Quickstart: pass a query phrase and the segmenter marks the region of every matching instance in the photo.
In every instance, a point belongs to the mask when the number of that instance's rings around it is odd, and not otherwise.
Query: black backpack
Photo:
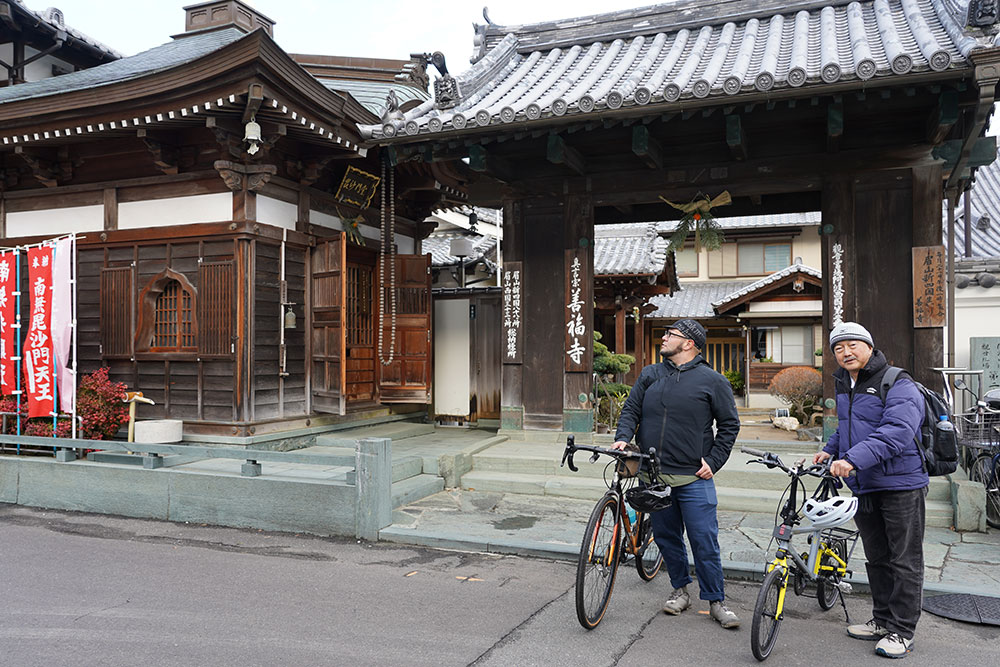
[[[915,438],[923,458],[925,468],[930,476],[938,476],[950,474],[956,471],[958,460],[957,440],[952,419],[952,413],[941,395],[927,388],[912,378],[901,368],[890,366],[883,376],[880,388],[880,397],[884,405],[889,390],[901,374],[906,374],[915,384],[924,400],[924,419],[920,431],[920,439]],[[942,424],[941,415],[946,417],[947,427]]]

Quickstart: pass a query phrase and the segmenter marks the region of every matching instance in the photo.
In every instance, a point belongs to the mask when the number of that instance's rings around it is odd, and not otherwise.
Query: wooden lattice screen
[[[101,294],[100,298],[101,318],[101,355],[106,358],[131,358],[133,349],[133,312],[135,300],[134,291],[134,269],[130,267],[105,268],[101,270]]]
[[[233,353],[233,279],[234,272],[232,260],[221,262],[204,262],[200,265],[199,278],[198,313],[198,347],[200,355],[213,355],[228,356]]]

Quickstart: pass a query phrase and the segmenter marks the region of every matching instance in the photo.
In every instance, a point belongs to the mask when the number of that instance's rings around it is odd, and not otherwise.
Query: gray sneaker
[[[736,614],[727,608],[723,601],[712,601],[710,604],[710,617],[720,623],[723,628],[739,628],[740,621]]]
[[[890,658],[904,658],[913,649],[913,639],[906,639],[897,633],[889,632],[876,644],[875,653],[882,656]]]
[[[673,590],[670,596],[664,604],[663,611],[672,615],[678,615],[691,606],[690,597],[685,586]]]
[[[861,640],[872,641],[879,640],[889,634],[889,631],[878,623],[874,618],[863,624],[857,624],[848,626],[846,632],[850,637]]]

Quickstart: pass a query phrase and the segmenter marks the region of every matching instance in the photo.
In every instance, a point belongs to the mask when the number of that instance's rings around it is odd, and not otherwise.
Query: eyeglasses
[[[670,337],[675,337],[680,338],[684,340],[694,340],[684,336],[680,334],[668,331],[663,337],[664,340],[669,340]]]

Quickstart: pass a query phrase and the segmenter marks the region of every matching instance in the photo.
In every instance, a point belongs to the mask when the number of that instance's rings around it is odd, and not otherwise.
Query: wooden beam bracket
[[[663,170],[663,151],[659,143],[651,136],[648,126],[644,125],[636,125],[632,131],[632,152],[644,162],[650,169]]]
[[[734,159],[742,161],[748,159],[748,144],[746,134],[742,124],[742,120],[740,115],[735,113],[726,116],[726,138],[727,144]]]
[[[564,165],[581,176],[586,175],[586,162],[582,155],[578,150],[567,144],[561,136],[556,134],[552,134],[548,136],[547,149],[547,160],[552,163]]]

